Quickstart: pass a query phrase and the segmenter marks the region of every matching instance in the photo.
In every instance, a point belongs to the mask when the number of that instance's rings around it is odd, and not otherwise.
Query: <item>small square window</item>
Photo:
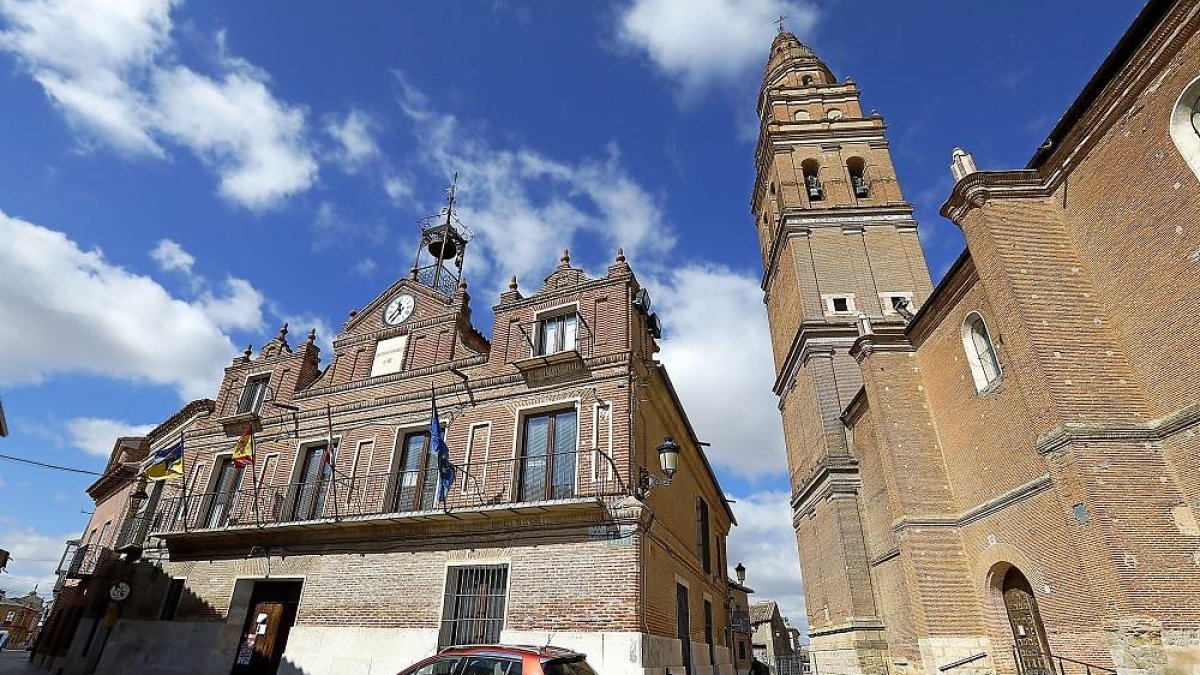
[[[849,311],[849,302],[848,298],[842,297],[832,298],[833,310],[837,312],[845,312]]]

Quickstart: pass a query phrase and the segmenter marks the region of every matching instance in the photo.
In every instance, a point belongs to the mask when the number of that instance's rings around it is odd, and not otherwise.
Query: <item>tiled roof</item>
[[[777,605],[775,601],[768,600],[751,604],[749,608],[750,619],[752,624],[758,624],[770,621],[777,611]]]

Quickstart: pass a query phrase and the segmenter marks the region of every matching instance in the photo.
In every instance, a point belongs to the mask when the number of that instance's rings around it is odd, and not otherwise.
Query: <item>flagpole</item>
[[[334,509],[335,521],[340,521],[340,516],[338,503],[336,470],[334,452],[331,411],[330,405],[327,401],[326,407],[327,419],[327,446],[325,456],[330,469],[330,478],[332,482],[332,488],[334,503]]]
[[[260,484],[256,460],[257,447],[253,429],[251,426],[251,435],[250,439],[251,449],[251,456],[252,483],[254,495],[254,505],[255,525],[262,527],[259,508],[259,490]]]
[[[187,492],[188,482],[188,466],[184,459],[186,454],[184,447],[184,432],[181,428],[179,441],[180,447],[180,456],[182,488],[184,531],[187,532],[189,527],[188,524],[189,517],[188,510],[188,496]]]

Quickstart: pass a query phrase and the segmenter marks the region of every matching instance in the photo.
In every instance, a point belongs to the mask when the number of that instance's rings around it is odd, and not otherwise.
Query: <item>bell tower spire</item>
[[[868,674],[887,661],[886,635],[876,599],[860,514],[858,461],[848,445],[841,417],[862,385],[861,371],[850,351],[862,323],[878,331],[900,331],[932,289],[911,206],[902,196],[891,159],[883,118],[876,113],[863,114],[858,86],[849,78],[839,82],[830,67],[794,34],[780,30],[771,43],[757,104],[761,123],[756,155],[756,179],[751,201],[764,271],[762,282],[777,372],[774,390],[778,395],[791,478],[795,526],[804,576],[812,651],[821,668]]]
[[[447,192],[446,206],[438,213],[424,217],[419,222],[421,236],[411,273],[412,279],[447,296],[452,295],[461,283],[465,249],[471,237],[471,231],[459,220],[455,209],[457,198],[457,173],[455,173]]]

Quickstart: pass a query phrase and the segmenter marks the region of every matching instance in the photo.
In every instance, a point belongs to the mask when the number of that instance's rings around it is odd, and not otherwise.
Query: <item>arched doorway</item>
[[[1014,640],[1018,672],[1024,675],[1052,675],[1054,671],[1051,665],[1048,644],[1034,593],[1026,577],[1015,567],[1011,567],[1004,576],[1001,589],[1004,603]]]

